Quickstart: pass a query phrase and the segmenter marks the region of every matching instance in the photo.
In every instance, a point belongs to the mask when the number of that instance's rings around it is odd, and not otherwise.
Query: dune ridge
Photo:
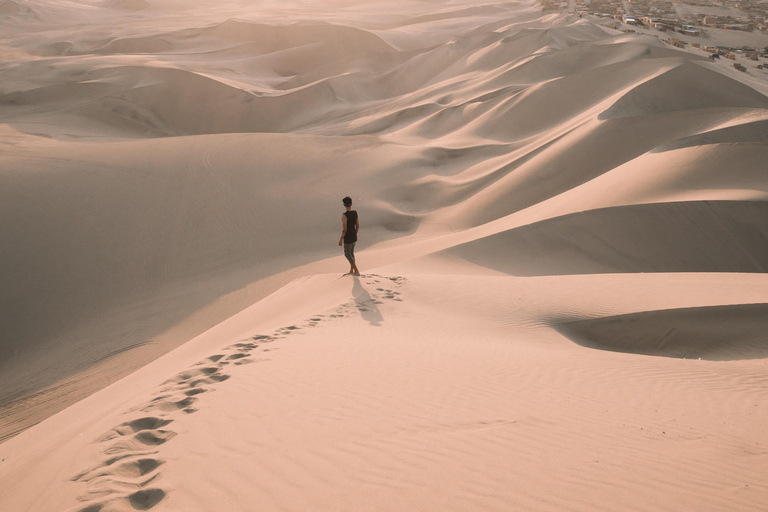
[[[332,233],[331,220],[277,228],[303,234],[277,248],[260,242],[275,238],[263,218],[270,207],[248,210],[248,197],[276,209],[288,197],[310,217],[341,186],[368,191],[369,244],[384,243],[391,237],[447,234],[488,225],[485,235],[501,232],[535,234],[569,222],[573,213],[598,219],[601,209],[647,202],[763,198],[764,178],[754,170],[764,156],[766,95],[699,63],[704,59],[645,36],[616,35],[573,15],[536,14],[534,5],[471,7],[437,13],[421,12],[411,3],[380,18],[375,28],[364,8],[343,8],[335,19],[327,16],[279,22],[266,11],[262,18],[244,16],[233,3],[216,18],[136,33],[130,25],[92,37],[58,29],[63,21],[87,8],[84,4],[65,11],[49,2],[29,2],[38,18],[25,29],[38,35],[33,43],[20,24],[4,42],[47,57],[5,63],[0,117],[6,139],[25,141],[3,152],[7,239],[25,240],[2,258],[17,277],[7,276],[5,333],[3,361],[33,353],[122,309],[141,318],[142,301],[182,295],[189,298],[148,322],[164,331],[207,303],[246,284],[334,254],[331,247],[316,251]],[[695,263],[695,244],[678,264],[664,254],[671,232],[659,242],[658,253],[639,266],[592,264],[580,269],[762,271],[758,263],[739,263],[725,250],[719,263]],[[685,172],[671,188],[668,177],[643,179],[645,161],[657,168],[685,147]],[[284,149],[307,145],[314,166],[294,176],[285,170],[302,166],[269,149],[270,144]],[[145,345],[149,337],[122,335],[102,355]],[[736,156],[726,178],[707,159],[715,152]],[[116,10],[89,9],[95,26],[120,19]],[[496,248],[509,271],[501,234],[473,243]],[[50,384],[81,367],[76,361],[70,370],[40,368]],[[611,187],[621,187],[623,198],[608,204],[593,200]],[[545,273],[572,272],[576,262],[562,256]],[[90,148],[109,140],[108,157],[93,161]],[[174,2],[153,2],[147,16],[170,11]],[[15,385],[6,389],[5,402],[24,396]],[[279,252],[303,256],[273,266]],[[420,28],[437,31],[417,46]],[[710,247],[732,240],[712,233]],[[703,178],[724,193],[702,191]],[[450,255],[463,255],[459,236]],[[260,181],[267,176],[284,176],[283,182]],[[595,248],[590,260],[609,257]],[[364,157],[382,162],[372,169]],[[681,173],[679,159],[671,175]],[[258,192],[269,190],[273,201]]]

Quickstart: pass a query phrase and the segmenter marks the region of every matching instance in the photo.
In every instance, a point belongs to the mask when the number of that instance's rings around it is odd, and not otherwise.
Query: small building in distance
[[[701,34],[701,30],[698,28],[692,25],[688,24],[683,24],[681,29],[678,31],[683,34],[697,36]]]
[[[668,42],[669,42],[669,44],[679,48],[685,48],[686,44],[686,42],[676,38],[670,38]]]

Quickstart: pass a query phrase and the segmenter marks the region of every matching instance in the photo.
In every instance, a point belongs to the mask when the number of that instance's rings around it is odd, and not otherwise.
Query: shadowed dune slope
[[[67,160],[55,158],[60,146],[22,158],[5,160],[0,178],[0,239],[15,241],[0,247],[1,314],[0,319],[0,405],[149,340],[207,304],[254,281],[335,255],[339,221],[337,190],[342,184],[360,189],[380,171],[365,164],[372,155],[393,155],[393,149],[376,140],[315,138],[294,136],[290,142],[272,135],[222,136],[117,143],[70,148]],[[366,245],[410,233],[418,226],[416,218],[397,212],[384,203],[373,200],[365,207]]]
[[[768,304],[741,304],[733,305],[653,311],[556,324],[555,328],[574,342],[589,348],[654,356],[712,360],[726,360],[764,358],[768,357]]]
[[[523,276],[568,274],[654,272],[765,272],[768,268],[768,203],[743,201],[694,201],[635,205],[594,210],[558,217],[507,231],[448,249],[446,253],[458,256],[471,262],[510,274]]]
[[[103,46],[94,48],[83,48],[81,52],[104,54],[174,53],[182,50],[193,53],[200,52],[209,52],[213,49],[231,48],[246,44],[252,56],[284,51],[294,48],[309,46],[315,47],[317,56],[322,57],[325,61],[344,60],[348,62],[355,58],[380,52],[393,52],[394,49],[377,36],[367,31],[351,27],[319,22],[292,23],[285,25],[274,25],[231,19],[208,27],[187,29],[144,36],[113,39]]]
[[[702,57],[673,49],[650,37],[613,36],[585,20],[561,18],[551,26],[542,22],[461,33],[448,42],[399,52],[372,31],[334,23],[311,21],[279,25],[232,19],[210,25],[135,36],[43,40],[37,48],[44,54],[71,54],[52,65],[32,61],[9,66],[7,87],[0,91],[0,120],[24,130],[59,137],[96,135],[148,137],[219,133],[310,131],[319,134],[388,134],[437,138],[449,136],[519,141],[557,129],[605,101],[600,120],[719,108],[768,108],[766,96],[721,74],[696,64]],[[43,114],[60,126],[73,126],[69,135],[37,121],[33,130],[26,126]],[[88,55],[93,63],[88,71],[69,69],[76,58]]]
[[[124,10],[131,11],[139,11],[150,7],[152,5],[145,0],[108,0],[105,4],[106,6],[111,8]]]
[[[768,97],[748,86],[740,83],[734,83],[732,79],[708,68],[703,67],[693,62],[687,62],[663,74],[636,87],[599,116],[602,120],[620,117],[630,117],[696,109],[726,107],[768,108]]]
[[[22,9],[21,5],[17,2],[13,0],[3,0],[0,4],[0,15],[8,15],[20,13]]]
[[[324,81],[285,93],[264,96],[247,91],[207,76],[185,70],[145,67],[118,67],[90,73],[88,81],[48,86],[21,92],[9,93],[0,97],[0,104],[23,115],[38,115],[42,106],[56,119],[59,126],[85,124],[87,130],[124,136],[149,137],[225,133],[260,132],[286,132],[322,118],[341,106],[332,89]],[[191,103],[200,108],[187,109]]]
[[[768,120],[760,120],[752,122],[745,122],[745,123],[713,130],[679,139],[656,148],[654,151],[666,151],[676,149],[699,146],[728,143],[732,144],[739,143],[753,143],[768,144]]]
[[[607,33],[584,20],[554,28],[507,28],[500,32],[461,34],[448,43],[400,52],[369,31],[331,23],[306,22],[278,25],[231,19],[211,25],[132,37],[73,38],[38,43],[43,54],[70,54],[55,64],[54,74],[45,63],[27,62],[8,68],[10,80],[0,95],[0,105],[6,107],[0,118],[11,123],[43,114],[55,116],[57,125],[76,125],[86,120],[85,132],[119,134],[136,137],[239,132],[283,132],[311,129],[316,133],[341,134],[390,132],[442,112],[458,119],[452,131],[471,124],[470,131],[489,138],[520,139],[553,127],[660,68],[667,57],[696,58],[661,46],[658,42],[603,44]],[[90,71],[68,70],[68,63],[85,54],[94,61]],[[465,112],[469,104],[493,111],[485,120]],[[558,100],[542,116],[541,104]],[[445,128],[421,133],[432,138]],[[384,120],[365,128],[360,128],[378,117]],[[51,127],[36,126],[36,134]],[[667,95],[656,87],[651,94]],[[703,68],[692,72],[713,73]],[[518,99],[519,91],[531,88]],[[625,63],[615,70],[609,65]],[[192,113],[186,105],[197,105]]]

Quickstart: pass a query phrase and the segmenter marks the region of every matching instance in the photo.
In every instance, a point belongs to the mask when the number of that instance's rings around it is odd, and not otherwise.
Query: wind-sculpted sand
[[[0,446],[0,511],[241,510],[761,510],[768,499],[766,387],[768,226],[768,76],[673,47],[652,36],[612,31],[574,13],[544,13],[535,2],[389,2],[102,0],[7,0],[0,3]],[[347,266],[337,244],[344,195],[350,195],[362,218],[357,254],[363,277],[340,276]]]
[[[346,318],[357,312],[372,325],[379,326],[382,319],[377,306],[387,300],[401,301],[400,292],[392,289],[379,287],[370,295],[355,277],[352,300],[340,305],[330,313],[315,315],[299,324],[275,329],[270,335],[256,334],[224,348],[219,353],[207,357],[158,386],[148,401],[130,409],[124,416],[134,418],[114,427],[92,442],[101,448],[100,461],[93,466],[74,475],[70,481],[86,483],[86,491],[76,498],[83,504],[76,508],[81,512],[98,512],[112,510],[151,510],[166,499],[169,489],[163,489],[161,475],[166,461],[161,458],[162,446],[178,434],[166,427],[183,413],[188,415],[199,411],[194,405],[201,397],[197,396],[215,390],[217,385],[227,380],[232,376],[227,367],[270,361],[268,352],[279,349],[279,345],[271,349],[272,343],[331,320]],[[392,283],[398,288],[406,281],[401,277],[385,278],[372,274],[361,277],[367,284]]]

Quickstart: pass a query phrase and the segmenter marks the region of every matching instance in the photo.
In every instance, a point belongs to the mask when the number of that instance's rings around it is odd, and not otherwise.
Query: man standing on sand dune
[[[342,216],[342,233],[338,245],[344,247],[344,254],[351,266],[348,274],[359,276],[360,274],[355,262],[354,247],[357,240],[357,232],[359,229],[359,220],[357,212],[351,209],[352,205],[352,199],[348,196],[342,200],[346,210]]]

